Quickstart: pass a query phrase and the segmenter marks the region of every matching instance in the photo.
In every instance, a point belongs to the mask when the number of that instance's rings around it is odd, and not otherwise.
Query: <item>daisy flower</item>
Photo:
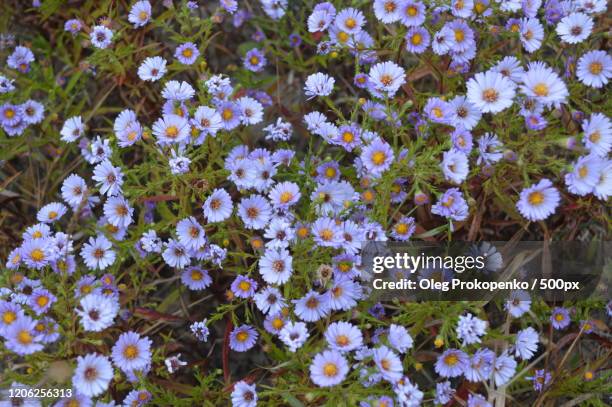
[[[441,196],[436,204],[432,206],[431,211],[434,214],[446,217],[456,221],[461,221],[466,219],[469,214],[469,208],[461,192],[458,188],[450,188]]]
[[[403,367],[400,358],[389,348],[383,345],[375,349],[373,355],[373,361],[384,379],[392,383],[397,383],[403,376]]]
[[[39,270],[48,265],[53,260],[55,260],[56,255],[49,239],[47,238],[34,238],[32,239],[24,240],[20,250],[20,254],[23,262],[29,267]]]
[[[374,11],[376,18],[385,24],[390,24],[399,21],[401,17],[400,10],[401,4],[402,6],[402,1],[398,0],[375,0],[373,6]]]
[[[67,142],[74,142],[83,135],[85,131],[85,127],[82,121],[81,116],[77,116],[69,118],[65,121],[63,126],[60,132],[61,140]]]
[[[391,324],[389,328],[388,338],[389,344],[401,354],[406,353],[413,345],[413,340],[411,336],[406,328],[402,326],[394,324]]]
[[[603,114],[598,112],[592,114],[589,118],[583,121],[581,125],[584,133],[583,142],[586,148],[590,150],[590,152],[602,158],[607,156],[612,147],[612,124],[609,118]]]
[[[46,313],[57,299],[51,292],[41,287],[38,287],[33,291],[29,297],[28,305],[29,305],[36,315],[40,315]]]
[[[90,270],[94,270],[98,269],[103,270],[114,263],[116,255],[112,249],[112,244],[104,235],[99,235],[96,237],[90,237],[87,243],[82,246],[81,255],[86,265]]]
[[[39,351],[43,349],[43,344],[41,344],[41,337],[37,334],[36,329],[37,322],[28,316],[22,315],[11,324],[6,330],[4,346],[9,350],[22,356],[31,354]]]
[[[288,281],[292,274],[292,257],[286,249],[267,249],[259,261],[259,271],[265,281],[270,284],[283,284]]]
[[[325,338],[331,349],[341,352],[349,352],[355,350],[363,345],[363,337],[359,328],[348,322],[339,321],[330,324],[324,334]]]
[[[592,31],[594,24],[593,20],[589,15],[579,12],[574,12],[561,19],[556,28],[556,32],[562,40],[570,44],[574,44],[582,42],[588,38]]]
[[[81,31],[82,27],[82,24],[80,20],[76,19],[70,19],[65,22],[64,27],[64,31],[70,32],[73,36],[77,34]]]
[[[325,247],[339,247],[342,243],[343,238],[342,234],[342,230],[336,223],[334,219],[326,217],[322,217],[317,219],[310,227],[316,243],[320,246]]]
[[[461,376],[468,365],[469,361],[468,355],[462,351],[457,349],[446,349],[438,358],[435,365],[435,370],[440,376],[449,378]]]
[[[31,50],[27,47],[23,46],[17,46],[7,59],[6,63],[8,67],[18,70],[20,72],[25,73],[29,71],[30,65],[35,59],[34,55]]]
[[[12,324],[25,315],[23,310],[20,305],[16,304],[17,303],[1,300],[0,301],[0,335],[5,337],[7,333]]]
[[[117,296],[109,296],[95,293],[91,293],[82,297],[79,302],[80,308],[76,308],[75,311],[80,317],[80,323],[85,331],[99,332],[113,325],[115,317],[117,316],[120,307]]]
[[[568,187],[569,192],[580,196],[584,196],[592,192],[595,185],[599,182],[601,173],[605,164],[600,157],[593,155],[587,155],[579,158],[573,165],[573,170],[565,175],[565,182]]]
[[[162,253],[162,257],[169,266],[174,267],[181,269],[188,265],[191,261],[191,259],[187,248],[178,241],[173,239],[169,239],[167,243],[166,248]]]
[[[181,220],[177,223],[176,228],[178,238],[179,242],[189,250],[197,250],[207,243],[207,239],[203,228],[193,216]]]
[[[21,109],[23,114],[23,119],[26,123],[31,124],[38,124],[43,120],[44,116],[44,106],[40,103],[36,101],[30,99],[25,102],[21,105]]]
[[[114,374],[111,364],[107,357],[94,353],[83,356],[77,356],[77,365],[72,378],[72,383],[79,393],[88,397],[94,397],[99,395],[106,391]]]
[[[45,223],[52,223],[58,220],[65,214],[67,210],[66,206],[62,204],[57,202],[52,203],[48,204],[41,208],[37,214],[37,221]]]
[[[276,287],[268,286],[261,289],[258,293],[254,295],[254,298],[256,305],[261,312],[265,314],[276,314],[282,311],[282,309],[286,307],[287,304],[280,291]]]
[[[314,322],[319,320],[329,314],[330,309],[329,298],[328,294],[325,293],[321,294],[311,290],[302,298],[292,301],[295,305],[295,314],[301,319],[306,322]]]
[[[523,360],[527,360],[531,359],[537,350],[539,341],[539,335],[532,327],[528,327],[520,331],[516,334],[515,341],[515,355]]]
[[[483,73],[478,73],[467,82],[467,100],[484,113],[499,113],[512,105],[516,86],[513,82],[498,72],[492,71],[488,71]]]
[[[173,114],[169,114],[161,117],[154,123],[152,129],[153,133],[157,138],[157,143],[162,146],[185,142],[189,138],[190,132],[190,127],[188,121],[183,117]]]
[[[399,13],[401,22],[405,25],[410,27],[413,26],[420,26],[424,22],[426,18],[425,5],[419,1],[415,1],[410,0],[406,1],[403,1],[400,7]]]
[[[97,182],[100,192],[108,196],[112,196],[121,194],[121,188],[123,184],[123,175],[121,169],[112,165],[110,161],[105,160],[94,167],[92,179]]]
[[[193,266],[187,268],[181,272],[181,279],[182,283],[186,285],[190,290],[201,290],[205,289],[212,284],[212,279],[209,274],[208,271],[198,266]]]
[[[218,188],[214,190],[212,194],[205,201],[202,208],[205,216],[209,222],[220,222],[230,217],[233,210],[233,205],[231,197],[225,189]]]
[[[524,18],[520,20],[518,28],[520,32],[520,39],[523,46],[528,53],[532,53],[540,48],[544,37],[544,29],[540,22],[537,18]]]
[[[162,78],[166,74],[167,70],[166,66],[168,62],[163,58],[159,56],[155,56],[153,57],[149,57],[144,60],[139,67],[137,74],[141,80],[154,82]]]
[[[463,153],[456,150],[452,150],[444,152],[442,161],[440,165],[442,169],[445,179],[457,184],[459,184],[467,178],[469,171],[468,157]]]
[[[121,195],[109,196],[103,208],[104,214],[111,225],[121,228],[127,228],[133,221],[132,216],[134,211],[125,198]]]
[[[409,240],[414,233],[416,229],[416,223],[413,217],[402,216],[394,225],[390,234],[394,239],[401,241],[405,241]]]
[[[223,128],[223,125],[221,116],[215,109],[205,106],[199,106],[194,114],[194,116],[191,122],[196,128],[200,130],[205,134],[215,136],[219,130]]]
[[[436,383],[436,394],[434,399],[434,403],[444,405],[450,402],[453,397],[455,390],[451,386],[451,382],[447,380],[447,381]]]
[[[413,53],[420,54],[426,51],[431,41],[431,38],[428,31],[422,27],[410,27],[405,37],[405,46],[408,51]]]
[[[549,67],[544,63],[540,62],[530,63],[527,71],[522,76],[522,83],[520,86],[521,91],[528,97],[533,98],[539,102],[546,106],[558,105],[566,102],[569,95],[568,89],[560,77]]]
[[[531,221],[536,221],[545,219],[554,213],[561,199],[559,192],[553,186],[551,181],[547,179],[541,179],[538,183],[531,186],[522,191],[516,206],[520,213],[527,219]]]
[[[612,75],[612,58],[606,51],[598,50],[594,50],[586,53],[578,60],[577,68],[576,72],[579,80],[586,85],[596,88],[600,88],[607,85],[609,79]]]
[[[250,385],[244,381],[240,381],[236,383],[235,382],[233,390],[231,394],[232,407],[256,407],[258,398],[257,396],[255,383]]]
[[[113,31],[106,27],[101,25],[93,26],[90,36],[90,40],[93,46],[100,49],[104,49],[111,45],[113,35]]]
[[[243,96],[236,101],[241,111],[241,119],[244,125],[254,125],[262,122],[263,118],[263,107],[260,102],[248,96]]]
[[[189,100],[193,98],[195,94],[195,90],[188,82],[182,81],[171,80],[166,83],[163,90],[161,94],[164,99],[171,101],[184,101]],[[181,116],[183,114],[178,114]]]
[[[177,47],[174,54],[175,58],[177,58],[181,64],[188,65],[192,65],[196,60],[200,54],[199,50],[195,44],[191,42],[187,42]]]
[[[470,27],[465,21],[460,19],[458,19],[446,24],[444,26],[452,32],[451,38],[452,42],[451,50],[454,52],[461,53],[466,51],[470,48],[473,47],[475,42],[474,37],[474,32]]]
[[[395,157],[390,145],[380,138],[377,138],[364,148],[363,149],[360,157],[364,166],[369,170],[372,175],[379,176],[390,167]]]
[[[237,352],[243,352],[247,351],[252,348],[255,344],[259,335],[255,329],[251,326],[246,324],[235,328],[231,331],[230,336],[230,340],[229,345],[231,349]]]
[[[151,3],[147,0],[142,0],[135,3],[131,8],[128,17],[128,21],[133,24],[135,28],[141,27],[147,24],[151,17]]]
[[[561,330],[566,328],[570,325],[571,321],[568,308],[557,307],[553,309],[550,319],[552,325],[554,329]]]
[[[270,220],[272,208],[266,198],[260,195],[254,194],[250,196],[242,199],[238,207],[238,214],[244,223],[246,228],[251,229],[264,229]]]
[[[320,72],[308,76],[305,84],[304,88],[306,96],[311,99],[317,96],[328,96],[332,93],[335,81],[333,77]]]
[[[243,298],[249,298],[253,297],[258,286],[257,282],[254,280],[245,276],[238,275],[231,285],[230,288],[232,292],[236,297]]]
[[[146,337],[141,337],[137,332],[129,331],[121,334],[115,343],[111,352],[111,356],[114,364],[124,372],[129,371],[145,369],[151,362],[151,346],[152,342]]]
[[[305,322],[294,322],[288,321],[285,325],[281,330],[279,334],[279,339],[288,347],[290,352],[295,353],[298,349],[302,347],[308,338],[309,334]]]
[[[257,48],[253,48],[246,53],[243,59],[243,63],[245,68],[250,71],[255,72],[261,72],[267,63],[267,60],[263,52]]]
[[[363,14],[360,10],[353,8],[347,8],[338,12],[335,19],[334,23],[336,27],[340,30],[349,34],[350,35],[354,35],[360,32],[366,20]]]
[[[458,339],[462,340],[464,346],[467,345],[481,342],[481,336],[485,335],[487,326],[487,322],[476,317],[472,313],[467,313],[469,314],[460,316],[456,329],[457,337]]]
[[[240,125],[242,119],[241,117],[242,113],[240,107],[236,102],[226,101],[221,103],[217,106],[217,110],[221,117],[224,130],[232,130]]]
[[[285,210],[294,205],[298,202],[301,196],[300,190],[298,185],[292,182],[282,182],[278,183],[269,191],[268,196],[274,208]]]
[[[505,302],[504,307],[513,318],[518,318],[528,311],[529,311],[531,303],[531,299],[529,295],[526,291],[520,290],[512,291],[509,297]]]
[[[378,92],[383,92],[389,97],[393,97],[397,91],[405,82],[405,70],[393,62],[387,61],[375,65],[369,70],[368,81]]]
[[[503,145],[496,134],[486,132],[478,141],[478,147],[479,157],[476,164],[484,163],[488,165],[495,163],[502,159],[503,155],[502,149]]]
[[[516,83],[520,83],[524,69],[521,65],[521,63],[516,57],[512,56],[506,56],[499,62],[491,68],[491,70],[499,73]]]
[[[506,354],[502,354],[495,359],[493,366],[493,375],[496,386],[501,386],[507,383],[514,375],[516,370],[517,362],[510,356]]]
[[[309,369],[310,371],[310,377],[314,384],[320,387],[330,387],[339,384],[345,379],[349,369],[348,362],[340,352],[333,350],[325,350],[314,357]]]

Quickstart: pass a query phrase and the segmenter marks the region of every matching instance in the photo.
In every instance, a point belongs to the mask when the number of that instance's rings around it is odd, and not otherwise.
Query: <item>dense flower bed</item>
[[[320,2],[276,0],[89,2],[40,0],[30,8],[20,2],[6,7],[0,54],[5,63],[0,74],[0,216],[2,265],[0,296],[0,341],[3,399],[23,388],[29,405],[89,406],[130,405],[336,406],[497,405],[605,405],[609,390],[609,326],[612,304],[594,299],[571,303],[547,303],[519,290],[505,301],[379,302],[373,299],[360,252],[367,241],[606,240],[612,179],[610,104],[607,95],[612,68],[606,0],[393,0]],[[418,276],[450,279],[455,271],[424,269]],[[63,389],[38,399],[33,389]]]

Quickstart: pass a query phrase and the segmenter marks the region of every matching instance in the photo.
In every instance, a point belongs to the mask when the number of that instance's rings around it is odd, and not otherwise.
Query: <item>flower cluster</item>
[[[566,378],[588,364],[582,362],[570,369],[555,349],[594,334],[612,315],[612,302],[550,306],[519,290],[502,302],[379,303],[369,284],[370,272],[362,263],[362,249],[367,242],[423,240],[508,240],[526,231],[535,239],[578,235],[572,210],[583,220],[596,213],[601,227],[580,229],[583,239],[599,238],[607,220],[604,212],[612,191],[612,126],[606,92],[612,69],[612,58],[600,44],[607,6],[604,0],[455,0],[447,1],[375,0],[371,3],[261,1],[157,2],[139,0],[125,10],[120,6],[91,13],[58,11],[61,42],[77,49],[82,60],[57,59],[78,68],[62,69],[62,77],[30,98],[31,83],[48,80],[52,56],[36,42],[12,47],[0,83],[0,142],[11,143],[5,158],[19,168],[28,165],[18,144],[35,140],[50,173],[43,177],[47,195],[32,193],[36,217],[7,250],[0,290],[0,335],[13,389],[35,384],[55,363],[68,365],[73,396],[55,401],[56,405],[169,405],[177,403],[228,405],[310,405],[411,406],[457,402],[470,407],[503,404],[506,394],[529,405],[553,387],[556,395],[580,385]],[[422,269],[418,278],[451,279],[454,269]],[[87,93],[92,81],[101,83],[101,94],[81,104],[71,92]],[[488,271],[501,269],[501,255],[486,245]],[[604,383],[590,370],[588,394],[605,394]],[[573,338],[558,336],[575,327]]]

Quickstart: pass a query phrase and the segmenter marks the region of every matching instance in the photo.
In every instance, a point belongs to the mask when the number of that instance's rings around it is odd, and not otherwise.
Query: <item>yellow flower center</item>
[[[43,307],[44,307],[48,304],[49,300],[50,299],[46,296],[42,295],[43,296],[39,296],[36,301],[38,306],[42,308]]]
[[[32,343],[32,341],[33,339],[31,334],[26,330],[23,330],[18,333],[17,338],[20,344],[26,345]]]
[[[395,230],[397,234],[403,235],[407,233],[408,231],[408,225],[405,223],[400,223],[395,226]]]
[[[357,23],[355,19],[351,17],[346,20],[345,24],[347,28],[352,29],[356,27]]]
[[[2,319],[3,323],[7,325],[9,325],[13,323],[17,318],[17,316],[15,312],[11,311],[7,311],[3,314]]]
[[[44,253],[41,249],[37,248],[33,250],[32,251],[30,254],[31,259],[38,262],[38,261],[42,261],[45,257]]]
[[[483,99],[489,103],[493,103],[497,101],[499,97],[499,93],[493,88],[489,88],[483,91]]]
[[[410,5],[406,10],[407,15],[411,17],[413,17],[417,15],[418,11],[417,7]]]
[[[240,342],[245,342],[248,338],[249,336],[247,332],[245,331],[241,331],[236,335],[236,339]]]
[[[124,353],[125,358],[131,360],[136,358],[138,354],[138,348],[134,345],[128,345],[124,350],[123,355]]]
[[[537,191],[533,191],[535,192],[530,193],[528,197],[528,202],[532,205],[536,206],[541,205],[544,201],[544,196],[541,192]]]
[[[202,280],[203,276],[201,272],[197,270],[192,270],[191,275],[191,279],[195,281],[199,281]]]
[[[273,329],[279,330],[284,326],[284,322],[283,320],[279,318],[275,318],[274,320],[273,318],[271,325],[275,328]]]
[[[193,50],[190,48],[185,48],[182,53],[182,55],[186,58],[191,58],[193,55]]]
[[[334,363],[329,362],[325,364],[323,368],[323,372],[325,376],[330,377],[336,376],[338,372],[338,368],[337,367]]]
[[[225,121],[228,121],[232,119],[234,115],[233,111],[229,108],[223,109],[222,116]]]
[[[449,354],[451,355],[447,355],[444,359],[445,364],[446,364],[449,366],[453,366],[457,364],[459,360],[457,356],[454,354]]]
[[[329,241],[331,240],[333,236],[333,232],[329,229],[325,229],[321,231],[320,235],[321,239],[325,241]]]
[[[416,46],[416,45],[420,45],[422,42],[422,38],[421,34],[417,33],[415,33],[411,38],[411,43]]]
[[[280,196],[280,202],[283,203],[287,203],[293,198],[293,194],[292,193],[288,191],[284,191]]]
[[[347,131],[342,134],[342,138],[344,142],[349,143],[353,141],[354,141],[354,134],[351,132]]]
[[[349,37],[349,36],[346,32],[340,31],[337,35],[339,41],[343,43],[348,41]]]
[[[578,169],[578,173],[580,177],[581,178],[585,178],[588,174],[588,169],[586,165],[583,166],[582,166]]]
[[[603,69],[603,67],[602,63],[598,62],[594,62],[589,65],[589,69],[590,73],[596,75],[601,73]]]
[[[246,292],[251,288],[251,284],[247,281],[244,280],[239,283],[239,289]]]
[[[454,32],[455,40],[458,42],[462,42],[465,38],[465,34],[463,30],[457,29],[458,30],[454,30]]]
[[[541,97],[548,96],[549,92],[549,90],[548,86],[544,83],[538,83],[534,88],[534,92],[536,95]]]
[[[177,137],[179,132],[177,127],[173,125],[171,126],[169,126],[166,130],[166,136],[170,138],[175,138]]]
[[[372,162],[376,165],[382,165],[385,161],[386,157],[385,153],[381,151],[376,151],[372,156]]]
[[[339,346],[343,347],[348,345],[349,343],[349,338],[345,335],[340,335],[336,337],[336,344]]]

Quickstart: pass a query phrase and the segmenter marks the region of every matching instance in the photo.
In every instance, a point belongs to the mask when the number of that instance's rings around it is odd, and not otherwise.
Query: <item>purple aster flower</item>
[[[453,220],[460,221],[465,220],[469,214],[469,208],[461,192],[458,188],[450,188],[441,196],[436,204],[432,206],[431,212],[437,215],[446,217]]]
[[[179,62],[185,65],[190,65],[194,63],[200,54],[200,53],[195,43],[190,42],[182,44],[176,48],[174,56],[179,60]]]
[[[243,60],[244,66],[247,70],[254,72],[259,72],[263,69],[267,62],[264,53],[257,48],[253,48],[247,52]]]
[[[552,325],[554,329],[561,330],[565,329],[570,325],[571,321],[569,310],[565,308],[561,307],[557,307],[553,309],[550,319]]]
[[[237,352],[243,352],[247,351],[252,348],[255,344],[259,335],[257,331],[251,326],[246,324],[235,328],[231,331],[230,336],[230,340],[229,345],[231,349]]]
[[[239,275],[236,278],[231,285],[231,290],[236,297],[243,298],[251,298],[255,293],[257,289],[258,285],[256,281],[248,277]]]

